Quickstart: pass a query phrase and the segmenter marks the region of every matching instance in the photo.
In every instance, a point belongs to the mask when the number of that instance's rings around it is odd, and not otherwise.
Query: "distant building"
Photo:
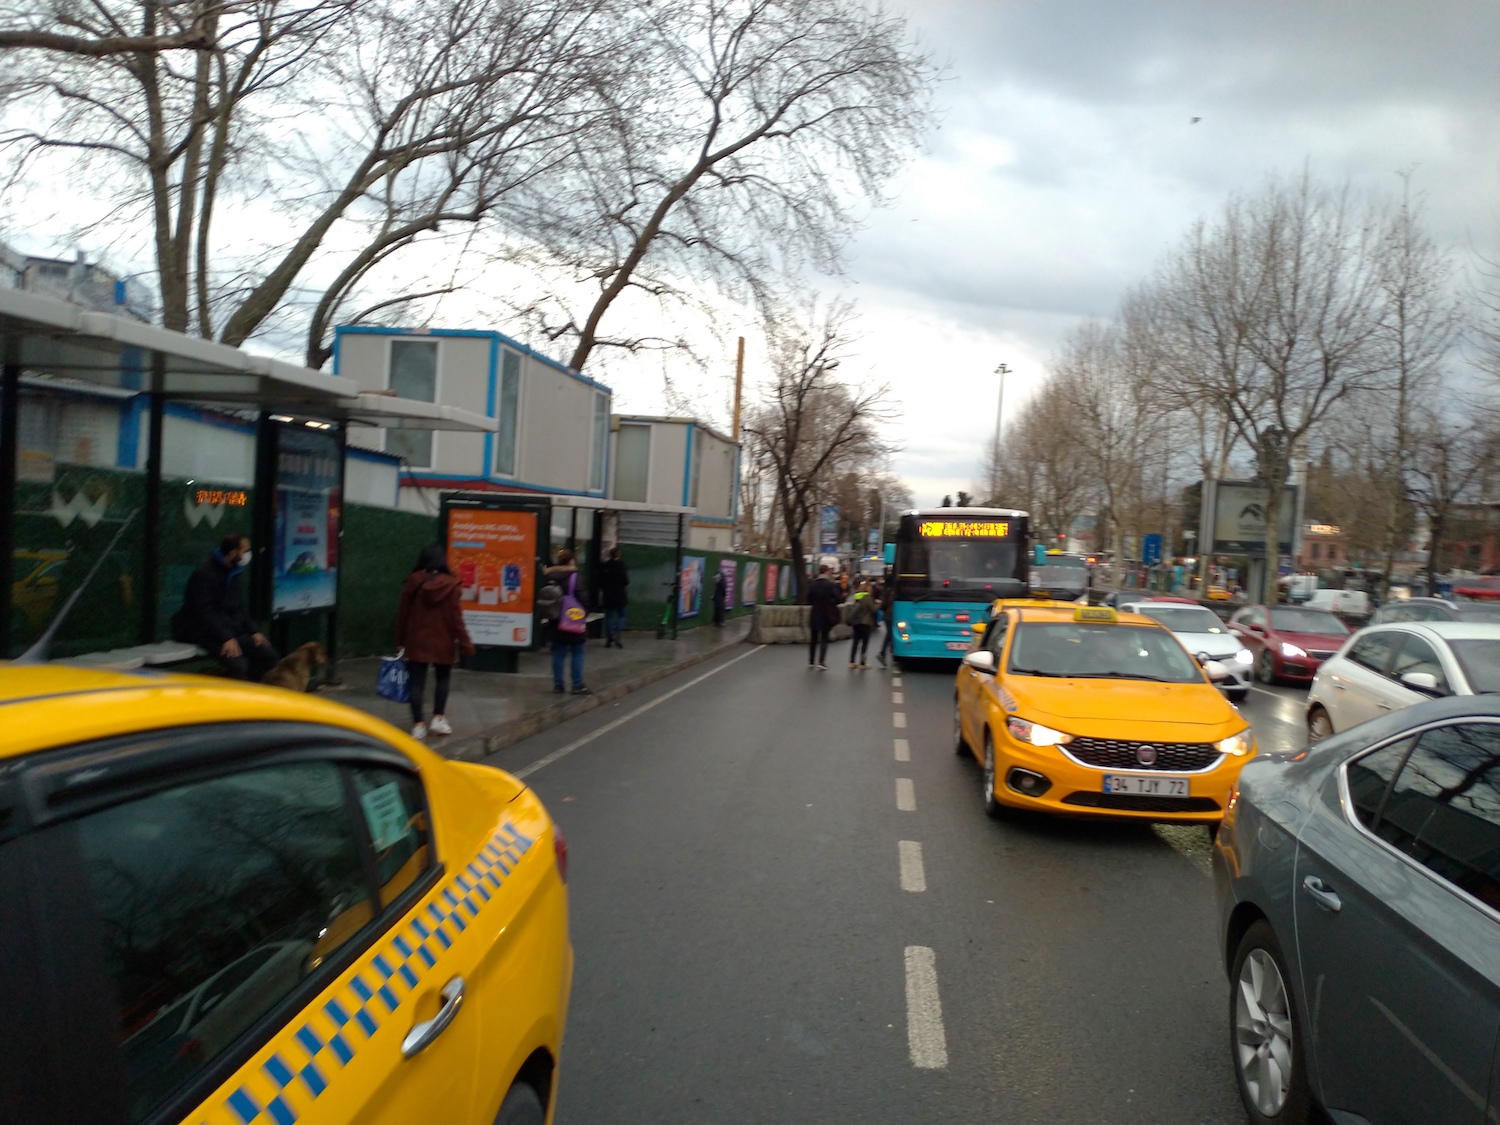
[[[732,550],[738,513],[740,447],[736,442],[694,418],[632,415],[611,416],[611,478],[609,495],[613,499],[696,509],[691,519],[692,532],[687,546],[700,550]]]
[[[153,296],[141,282],[119,276],[96,263],[89,263],[81,250],[73,260],[24,255],[4,244],[0,244],[0,286],[60,299],[95,311],[124,316],[148,324],[153,321]]]
[[[1344,567],[1348,559],[1348,544],[1343,530],[1338,525],[1315,523],[1304,524],[1301,548],[1296,560],[1298,569],[1311,571]]]

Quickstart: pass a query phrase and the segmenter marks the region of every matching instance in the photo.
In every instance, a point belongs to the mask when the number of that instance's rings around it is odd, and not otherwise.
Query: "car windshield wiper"
[[[1183,682],[1142,673],[1111,670],[1104,672],[1073,673],[1073,678],[1117,678],[1143,680],[1157,682]]]
[[[1057,672],[1033,668],[1018,667],[1013,665],[1008,671],[1019,674],[1032,675],[1059,678],[1069,678],[1072,674],[1063,672]]]

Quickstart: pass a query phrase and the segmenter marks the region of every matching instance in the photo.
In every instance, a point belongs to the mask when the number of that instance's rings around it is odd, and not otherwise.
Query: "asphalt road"
[[[557,1122],[1003,1121],[1242,1122],[1226,1045],[1227,984],[1217,957],[1207,831],[1201,828],[1023,818],[997,824],[981,813],[979,767],[951,750],[952,669],[849,672],[841,645],[828,672],[809,671],[800,647],[745,648],[500,752],[491,761],[526,776],[562,825],[569,843],[573,939],[577,958]],[[1302,744],[1301,691],[1257,689],[1243,707],[1267,750]]]

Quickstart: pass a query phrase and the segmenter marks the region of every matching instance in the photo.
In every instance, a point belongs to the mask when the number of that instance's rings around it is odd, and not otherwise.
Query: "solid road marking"
[[[894,691],[892,694],[892,704],[904,704],[904,694],[899,691]]]
[[[908,778],[896,778],[896,802],[899,811],[916,811],[916,801],[913,781]]]
[[[905,712],[895,712],[893,716],[894,727],[903,729],[907,726]]]
[[[902,686],[902,678],[899,676],[893,676],[891,680],[892,686],[897,687]]]
[[[516,778],[521,779],[557,761],[590,742],[618,728],[631,720],[759,651],[766,646],[759,645],[742,654],[636,708],[632,711],[565,745],[530,764],[512,772]]]
[[[910,748],[908,740],[903,738],[896,738],[894,742],[895,760],[901,762],[906,762],[910,761]]]
[[[903,840],[899,844],[900,883],[903,890],[910,892],[922,892],[926,890],[925,875],[922,858],[922,847],[920,842]]]
[[[908,946],[905,950],[906,995],[908,1014],[908,1040],[911,1059],[914,1066],[925,1069],[945,1069],[948,1061],[935,963],[935,953],[930,947]]]

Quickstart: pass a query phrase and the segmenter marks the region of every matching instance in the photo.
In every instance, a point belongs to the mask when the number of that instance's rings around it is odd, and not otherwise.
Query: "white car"
[[[1176,602],[1152,601],[1125,602],[1118,607],[1121,611],[1141,614],[1155,619],[1172,631],[1190,654],[1196,657],[1204,656],[1222,662],[1230,673],[1230,679],[1219,684],[1232,702],[1242,702],[1247,696],[1251,684],[1253,656],[1240,640],[1229,632],[1227,625],[1211,610],[1201,606]]]
[[[1322,662],[1309,690],[1307,707],[1308,739],[1314,743],[1379,715],[1438,696],[1500,693],[1500,624],[1440,621],[1370,626],[1352,635],[1335,655]]]

